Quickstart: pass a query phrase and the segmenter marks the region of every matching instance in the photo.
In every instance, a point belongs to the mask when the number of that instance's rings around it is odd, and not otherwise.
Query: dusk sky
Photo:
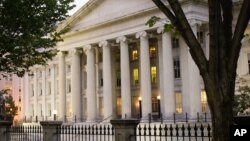
[[[88,1],[90,0],[75,0],[74,4],[77,6],[72,10],[69,12],[70,14],[71,15],[79,9]]]

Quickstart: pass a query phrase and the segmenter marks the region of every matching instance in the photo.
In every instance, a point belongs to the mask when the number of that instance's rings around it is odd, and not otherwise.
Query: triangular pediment
[[[151,0],[90,0],[90,1],[86,3],[83,7],[61,24],[61,28],[68,26],[70,26],[71,30],[71,31],[75,31],[92,26],[98,25],[118,19],[132,15],[137,13],[141,11],[144,11],[151,8],[155,6]]]

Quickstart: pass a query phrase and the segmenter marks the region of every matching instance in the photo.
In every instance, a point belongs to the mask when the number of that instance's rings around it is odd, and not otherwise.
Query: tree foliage
[[[66,31],[56,32],[57,24],[62,21],[67,17],[68,10],[72,9],[75,6],[70,3],[74,0],[0,0],[0,66],[0,72],[5,72],[14,73],[21,77],[32,65],[38,64],[43,65],[56,54],[53,48],[58,41],[62,41],[60,35]]]
[[[250,88],[247,84],[247,80],[243,78],[239,78],[236,82],[236,92],[234,98],[234,104],[233,109],[234,115],[249,115],[250,113]]]
[[[15,116],[16,116],[18,112],[18,108],[15,104],[15,100],[14,102],[12,95],[9,95],[5,97],[5,115],[7,120],[13,120]]]

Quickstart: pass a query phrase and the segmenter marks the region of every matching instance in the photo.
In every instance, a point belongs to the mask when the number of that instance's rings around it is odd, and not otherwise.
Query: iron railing
[[[60,127],[57,128],[57,137],[58,141],[114,141],[114,128],[110,125],[103,125],[99,124],[101,125],[64,125]]]
[[[39,125],[34,125],[30,126],[15,126],[11,127],[10,132],[10,141],[42,141],[43,137],[43,130],[41,126]]]
[[[195,124],[197,123],[192,124],[190,123],[186,124],[182,123],[184,124],[157,124],[159,125],[153,124],[142,124],[138,125],[136,135],[136,140],[139,141],[210,141],[212,140],[211,127],[209,123],[205,124]]]

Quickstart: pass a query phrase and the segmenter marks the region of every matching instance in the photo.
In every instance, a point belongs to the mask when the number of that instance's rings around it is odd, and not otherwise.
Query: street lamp
[[[158,118],[161,118],[161,112],[160,99],[160,95],[157,96],[158,106]]]
[[[142,106],[141,102],[142,98],[140,96],[139,98],[139,106],[140,118],[142,117]]]
[[[56,119],[57,110],[53,110],[54,122]]]

